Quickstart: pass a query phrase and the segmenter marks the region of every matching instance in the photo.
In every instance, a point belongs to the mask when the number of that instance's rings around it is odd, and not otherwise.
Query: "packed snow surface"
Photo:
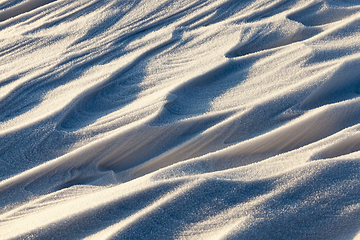
[[[0,0],[0,239],[284,239],[355,239],[360,237],[360,1],[353,0]]]

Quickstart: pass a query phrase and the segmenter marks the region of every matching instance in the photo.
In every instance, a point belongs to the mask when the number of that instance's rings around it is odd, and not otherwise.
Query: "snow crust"
[[[337,239],[360,239],[360,2],[356,0],[53,0],[1,0],[0,5],[0,239]]]

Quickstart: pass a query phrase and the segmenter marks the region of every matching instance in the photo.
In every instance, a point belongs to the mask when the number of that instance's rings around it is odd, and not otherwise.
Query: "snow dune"
[[[0,7],[0,239],[360,239],[360,3],[356,0],[193,0],[2,0]]]

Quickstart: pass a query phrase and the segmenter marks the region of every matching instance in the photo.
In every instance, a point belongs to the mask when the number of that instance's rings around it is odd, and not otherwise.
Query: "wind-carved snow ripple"
[[[78,80],[94,66],[99,67],[123,56],[129,46],[138,58],[125,68],[109,64],[112,75],[95,86],[78,92],[54,115],[48,114],[41,120],[3,134],[0,139],[0,158],[2,170],[8,179],[0,182],[1,228],[0,234],[3,238],[72,239],[90,237],[94,239],[108,238],[151,239],[211,239],[330,239],[355,238],[359,230],[359,214],[360,94],[358,2],[354,0],[340,1],[327,0],[311,2],[290,0],[270,1],[230,1],[223,1],[127,1],[132,7],[129,13],[118,11],[124,1],[95,1],[89,7],[75,10],[66,18],[57,2],[43,6],[53,5],[54,15],[47,21],[40,16],[41,24],[35,18],[10,31],[14,33],[35,23],[35,29],[19,34],[19,38],[52,35],[51,27],[58,27],[81,18],[94,24],[76,38],[71,35],[68,51],[80,51],[61,60],[49,71],[14,90],[2,102],[1,120],[6,121],[16,118],[38,103],[46,93],[52,93],[61,86]],[[125,124],[116,113],[133,106],[139,102],[153,106],[152,111],[134,110]],[[173,31],[173,38],[156,47],[142,48],[163,38],[146,39],[147,34],[161,35]],[[26,47],[20,43],[5,45],[3,57],[19,49],[27,56]],[[21,70],[0,83],[5,87],[30,73]],[[98,22],[88,15],[98,7],[105,9]],[[0,28],[16,26],[22,19],[12,25],[0,24]],[[44,46],[35,44],[33,51]],[[49,44],[58,40],[49,38]],[[122,33],[121,27],[130,28]],[[17,59],[14,54],[8,60]]]
[[[322,30],[318,28],[312,27],[306,27],[300,24],[287,19],[281,20],[265,22],[244,24],[241,29],[240,32],[241,37],[239,45],[235,47],[226,54],[227,57],[232,58],[254,53],[261,51],[268,50],[276,48],[281,47],[308,39],[320,33]]]
[[[98,207],[79,215],[75,218],[65,220],[56,224],[51,230],[47,229],[41,229],[30,234],[37,239],[48,239],[56,233],[57,236],[63,239],[67,239],[72,238],[73,233],[79,231],[83,232],[82,237],[84,238],[106,228],[111,224],[115,224],[134,214],[140,210],[147,207],[148,204],[157,200],[157,198],[177,189],[184,185],[184,180],[171,183],[159,184],[145,189],[142,191],[117,200],[102,206]],[[45,199],[37,202],[36,204],[46,204],[48,199]],[[82,222],[82,224],[78,223]]]
[[[1,8],[5,7],[5,9],[1,11],[0,19],[0,22],[4,21],[10,18],[15,17],[24,13],[29,12],[35,9],[55,1],[57,0],[28,0],[30,1],[21,2],[20,4],[16,4],[16,2],[12,3],[12,5],[2,5],[0,9],[1,10]]]
[[[247,59],[235,60],[230,61],[219,67],[188,81],[170,93],[174,99],[165,105],[163,110],[161,112],[149,125],[159,125],[176,121],[183,118],[204,114],[211,109],[211,101],[233,87],[239,85],[246,77],[247,71],[252,64],[256,61],[256,58],[251,58]]]
[[[169,47],[176,41],[170,40],[145,52],[138,57],[130,64],[116,73],[104,82],[101,86],[97,86],[93,89],[88,90],[84,95],[79,98],[71,108],[59,124],[59,128],[70,129],[78,129],[90,124],[100,117],[114,111],[135,100],[141,89],[138,85],[142,80],[145,74],[144,69],[146,66],[148,58],[159,52],[160,52]]]
[[[300,22],[306,26],[310,26],[311,27],[323,25],[331,23],[347,18],[351,15],[360,12],[360,7],[356,5],[347,7],[338,6],[335,1],[324,1],[316,2],[316,1],[288,15],[288,18],[295,21]],[[349,4],[348,1],[343,1],[347,4]],[[337,2],[343,2],[342,0]]]

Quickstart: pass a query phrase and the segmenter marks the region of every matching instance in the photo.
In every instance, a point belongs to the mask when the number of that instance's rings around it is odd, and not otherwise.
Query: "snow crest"
[[[354,239],[359,238],[360,194],[360,3],[356,0],[198,0],[194,1],[184,0],[4,0],[0,4],[0,239]]]

